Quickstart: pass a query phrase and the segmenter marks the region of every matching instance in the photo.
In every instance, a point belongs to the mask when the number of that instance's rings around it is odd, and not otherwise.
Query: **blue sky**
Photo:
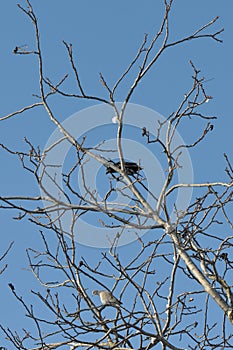
[[[140,85],[130,101],[153,109],[165,116],[171,113],[178,105],[191,82],[192,70],[189,63],[190,58],[208,81],[205,91],[214,98],[205,107],[208,115],[215,115],[219,118],[214,123],[214,130],[203,143],[191,152],[195,181],[227,180],[224,171],[225,165],[223,153],[227,153],[231,159],[233,155],[232,146],[232,64],[233,54],[232,37],[233,33],[232,26],[233,3],[229,1],[205,0],[192,1],[176,0],[171,15],[171,37],[177,39],[188,34],[218,15],[221,19],[212,27],[217,30],[224,27],[225,31],[221,35],[223,43],[205,39],[190,42],[168,50],[160,59],[158,63]],[[149,0],[143,3],[138,0],[119,1],[112,3],[107,0],[95,1],[48,1],[32,1],[39,23],[46,74],[52,80],[60,79],[69,69],[66,52],[62,40],[73,43],[73,49],[77,58],[81,79],[88,93],[106,97],[106,93],[99,81],[99,72],[102,72],[107,81],[112,85],[134,57],[143,39],[144,33],[148,33],[150,39],[157,32],[163,10],[162,1]],[[30,22],[17,7],[18,1],[13,0],[9,1],[3,0],[0,23],[1,39],[0,55],[1,59],[0,73],[1,79],[1,117],[35,101],[32,95],[38,93],[38,69],[35,57],[15,55],[12,52],[15,46],[27,45],[34,49],[34,33]],[[16,214],[9,211],[0,211],[2,241],[1,248],[2,253],[12,239],[16,242],[9,256],[9,268],[0,278],[1,294],[1,320],[7,325],[16,327],[22,323],[22,319],[14,320],[17,304],[10,294],[7,284],[11,282],[16,285],[22,295],[28,295],[31,288],[36,286],[35,280],[27,269],[25,247],[41,244],[36,227],[25,221],[19,222],[11,219]],[[0,133],[1,143],[16,149],[25,147],[23,139],[25,135],[35,144],[43,148],[55,128],[41,108],[1,123]],[[21,170],[19,161],[1,150],[0,157],[2,166],[0,186],[1,195],[27,194],[29,187],[31,192],[37,194],[38,190],[33,178]],[[51,102],[60,121],[64,120],[74,113],[88,107],[92,106],[94,102],[55,98]],[[119,91],[117,97],[121,102],[132,80],[128,80]],[[180,132],[183,140],[190,140],[190,129],[183,128]],[[198,125],[193,122],[193,134],[198,133]],[[74,88],[74,83],[71,79],[66,86],[70,89]],[[84,253],[89,254],[88,248],[84,248]],[[24,0],[19,3],[25,5]]]

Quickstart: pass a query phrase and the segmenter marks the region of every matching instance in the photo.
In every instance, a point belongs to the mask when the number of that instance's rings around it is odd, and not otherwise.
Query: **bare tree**
[[[60,81],[54,82],[48,78],[44,70],[44,57],[42,52],[37,18],[30,1],[26,0],[27,6],[17,5],[31,21],[35,34],[35,50],[15,46],[14,55],[33,55],[38,59],[40,91],[35,102],[1,118],[2,123],[26,111],[40,107],[44,108],[49,118],[60,131],[60,139],[42,150],[25,137],[26,151],[15,150],[6,145],[0,144],[3,150],[19,158],[23,168],[34,177],[41,191],[41,196],[16,196],[1,197],[1,209],[15,209],[19,220],[26,219],[35,224],[44,246],[43,250],[32,247],[27,250],[28,261],[33,274],[43,288],[38,291],[30,291],[37,297],[38,303],[32,307],[17,291],[17,286],[9,285],[11,291],[31,320],[34,328],[28,330],[24,328],[16,332],[5,325],[0,326],[4,336],[15,349],[56,349],[60,348],[111,349],[158,349],[199,349],[232,348],[233,300],[230,272],[233,266],[231,258],[233,244],[232,223],[228,213],[228,208],[232,201],[232,187],[233,171],[229,158],[225,153],[227,182],[188,183],[180,182],[177,174],[183,166],[183,153],[201,143],[213,129],[214,116],[207,116],[201,109],[211,98],[206,91],[204,79],[194,63],[190,62],[192,73],[190,88],[182,98],[178,107],[164,120],[160,120],[153,130],[149,130],[146,125],[142,128],[141,135],[153,152],[162,151],[165,177],[159,195],[149,188],[143,166],[138,159],[126,160],[123,133],[128,106],[135,91],[157,63],[158,59],[170,48],[196,40],[212,40],[220,43],[223,29],[212,30],[213,26],[218,20],[218,16],[187,36],[174,41],[170,39],[169,15],[172,10],[173,0],[164,0],[164,13],[159,30],[150,41],[146,35],[134,58],[113,86],[109,85],[107,78],[100,74],[100,81],[107,92],[108,98],[88,94],[82,83],[72,45],[64,41],[64,45],[70,65],[70,73],[65,72]],[[53,95],[75,99],[91,100],[106,105],[114,114],[114,120],[117,124],[116,143],[117,160],[109,159],[109,150],[103,142],[93,147],[86,146],[85,134],[79,141],[57,118],[50,105],[50,99]],[[104,250],[96,265],[79,254],[79,244],[76,238],[76,225],[82,217],[91,213],[99,215],[100,223],[109,230],[118,229],[108,251]],[[88,165],[91,159],[106,168],[108,187],[102,197],[88,182]],[[196,118],[207,124],[190,144],[175,141],[177,129],[189,118]],[[62,174],[63,185],[58,181],[57,172],[63,164],[49,157],[52,151],[67,142],[72,149],[75,159],[67,172]],[[133,227],[136,243],[127,256],[122,256],[119,242],[123,235]],[[184,193],[191,188],[196,194],[184,210],[177,209],[175,198],[177,191]],[[122,104],[117,104],[115,96],[129,78],[131,71],[137,71]],[[73,93],[62,87],[71,74],[75,78],[77,87]],[[111,200],[114,193],[124,199],[129,199],[127,203]],[[81,180],[81,188],[76,183],[78,172]],[[219,317],[213,317],[213,309],[218,309]],[[69,226],[64,225],[64,219],[68,214]],[[111,290],[107,287],[107,281],[113,282]],[[151,235],[141,235],[146,229]]]

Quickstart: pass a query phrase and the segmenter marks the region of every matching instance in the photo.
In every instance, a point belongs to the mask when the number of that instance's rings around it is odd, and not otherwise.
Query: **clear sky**
[[[224,152],[232,159],[233,155],[232,144],[232,102],[233,94],[232,85],[233,73],[232,69],[233,53],[232,39],[233,35],[232,23],[233,1],[204,0],[174,0],[173,10],[171,14],[171,37],[176,39],[189,34],[215,17],[220,16],[219,20],[213,27],[217,30],[224,27],[225,31],[221,35],[223,43],[205,39],[187,43],[168,50],[160,59],[133,96],[132,102],[151,108],[166,117],[177,107],[187,89],[191,84],[192,71],[189,62],[190,58],[208,81],[205,91],[214,98],[205,107],[208,115],[215,115],[219,118],[214,123],[214,130],[196,150],[190,154],[192,159],[195,181],[226,181]],[[106,93],[99,81],[99,71],[103,74],[111,86],[116,81],[135,55],[146,33],[151,37],[157,32],[163,12],[162,0],[150,0],[143,2],[139,0],[120,0],[114,3],[108,0],[94,1],[88,0],[84,1],[66,0],[61,1],[31,0],[37,16],[41,33],[41,40],[47,76],[51,79],[60,79],[69,69],[66,52],[62,40],[72,42],[82,81],[88,93],[106,97]],[[30,48],[35,48],[33,30],[30,22],[17,6],[18,2],[25,6],[25,1],[15,0],[1,2],[0,20],[1,42],[0,50],[1,102],[1,117],[36,101],[32,94],[38,94],[38,69],[35,57],[23,55],[13,55],[14,46],[26,45]],[[11,241],[16,241],[8,257],[9,267],[0,278],[0,322],[15,328],[22,324],[23,313],[9,291],[8,283],[12,282],[20,293],[31,299],[29,291],[37,286],[33,277],[27,269],[25,249],[29,246],[41,245],[37,228],[26,221],[18,221],[11,219],[18,214],[10,211],[0,211],[1,232],[2,240],[0,252],[4,251]],[[41,108],[2,122],[0,130],[0,142],[15,149],[25,149],[23,138],[27,136],[34,144],[43,148],[55,128]],[[0,195],[27,194],[29,187],[32,194],[38,195],[38,189],[32,177],[21,170],[19,161],[0,150],[1,170]],[[95,103],[87,101],[54,98],[52,104],[60,121],[65,120],[71,115]],[[117,98],[122,101],[130,81],[119,90]],[[184,140],[190,140],[190,135],[185,128],[179,132]],[[83,254],[89,254],[92,248],[83,248]],[[192,131],[196,136],[198,129],[194,122]],[[69,81],[68,88],[73,88],[74,84]],[[14,318],[17,307],[19,317]],[[0,346],[5,343],[1,339]]]

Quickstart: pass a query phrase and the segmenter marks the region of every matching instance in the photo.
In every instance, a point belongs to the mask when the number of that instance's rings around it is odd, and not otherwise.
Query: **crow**
[[[124,162],[125,170],[125,171],[127,175],[131,175],[138,174],[139,171],[143,169],[136,163],[134,162]],[[114,170],[109,164],[106,168],[106,174],[113,174],[119,172],[115,170]],[[110,163],[111,163],[116,167],[120,169],[120,161],[116,162],[111,161]]]

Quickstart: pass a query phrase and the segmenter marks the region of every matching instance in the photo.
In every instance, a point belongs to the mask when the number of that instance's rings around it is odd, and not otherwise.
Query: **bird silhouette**
[[[136,163],[134,162],[124,162],[125,171],[127,175],[131,175],[138,174],[139,171],[143,169]],[[121,166],[120,161],[116,162],[110,161],[112,162],[109,162],[106,168],[106,174],[113,174],[119,172],[112,168],[110,164],[111,164],[120,169],[121,169]]]

